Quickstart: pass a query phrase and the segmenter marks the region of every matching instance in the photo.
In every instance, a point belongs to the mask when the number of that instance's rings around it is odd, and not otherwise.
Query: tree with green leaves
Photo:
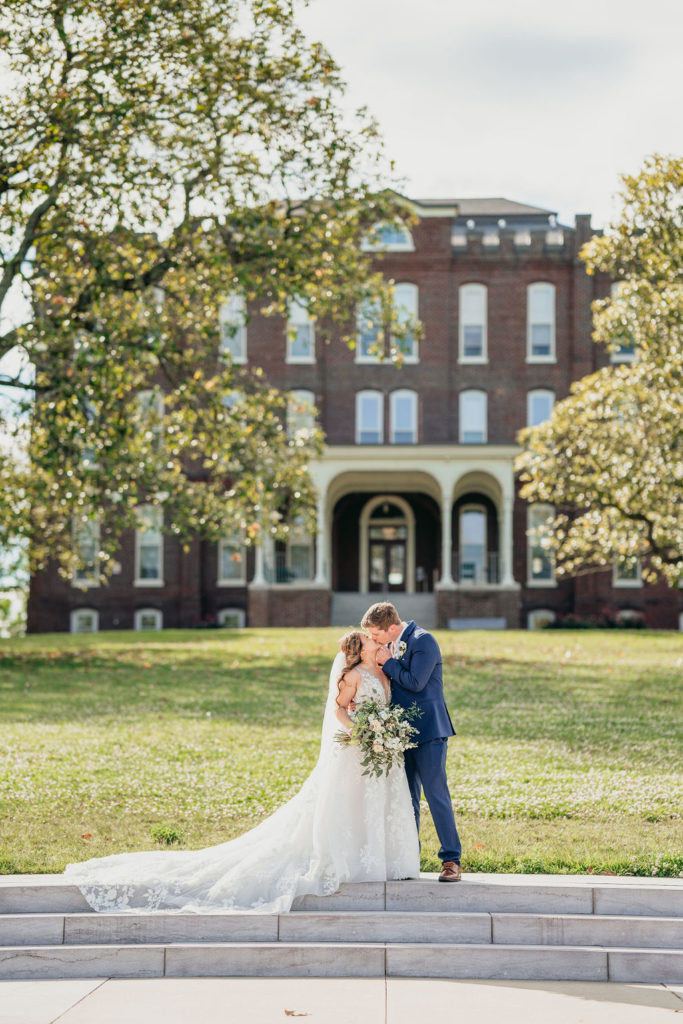
[[[97,520],[99,563],[105,573],[111,568],[123,529],[134,527],[140,503],[163,503],[165,528],[184,539],[242,530],[247,541],[286,530],[287,517],[310,514],[314,497],[305,467],[319,446],[319,434],[288,436],[283,423],[284,401],[259,374],[234,364],[227,351],[238,324],[228,320],[222,349],[218,332],[219,312],[230,295],[268,315],[285,315],[292,299],[305,303],[321,334],[334,329],[352,345],[357,305],[373,297],[389,309],[392,289],[371,267],[360,241],[372,225],[409,216],[398,197],[379,186],[386,173],[376,126],[364,111],[342,116],[344,85],[330,54],[301,34],[291,0],[6,0],[0,12],[0,42],[4,55],[0,105],[0,313],[19,291],[27,297],[32,314],[0,335],[0,355],[21,350],[33,373],[0,376],[0,384],[15,397],[19,411],[3,425],[13,436],[0,469],[0,547],[29,551],[33,570],[54,558],[65,574],[77,566],[72,532]]]
[[[623,177],[621,216],[606,233],[587,242],[582,253],[589,274],[604,272],[614,281],[611,297],[594,303],[594,339],[612,352],[632,352],[633,360],[613,364],[573,384],[570,397],[556,405],[550,420],[519,435],[525,450],[517,462],[524,498],[556,507],[546,532],[546,542],[555,550],[560,574],[602,569],[618,563],[628,567],[640,560],[645,578],[663,577],[675,585],[683,576],[683,159],[655,155],[649,158],[638,175]]]

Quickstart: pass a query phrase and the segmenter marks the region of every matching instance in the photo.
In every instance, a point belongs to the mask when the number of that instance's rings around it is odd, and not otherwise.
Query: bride
[[[337,891],[341,883],[419,877],[419,843],[405,771],[400,763],[380,778],[361,775],[359,747],[336,742],[340,729],[350,733],[349,705],[371,699],[389,702],[388,681],[374,660],[379,644],[358,630],[345,634],[331,670],[318,762],[298,793],[256,828],[226,843],[196,851],[160,851],[120,854],[66,866],[65,879],[77,885],[94,911],[117,913],[148,910],[199,912],[221,911],[274,913],[289,911],[295,898],[307,894],[327,895]]]

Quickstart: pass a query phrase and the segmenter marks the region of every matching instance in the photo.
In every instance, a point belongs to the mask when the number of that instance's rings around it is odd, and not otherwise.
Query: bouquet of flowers
[[[363,775],[374,775],[378,777],[387,772],[395,765],[403,762],[404,750],[418,746],[411,740],[418,730],[409,723],[420,714],[416,704],[407,710],[398,705],[385,704],[372,700],[367,700],[358,705],[352,715],[353,727],[351,735],[338,734],[336,738],[339,743],[358,745],[360,749]]]

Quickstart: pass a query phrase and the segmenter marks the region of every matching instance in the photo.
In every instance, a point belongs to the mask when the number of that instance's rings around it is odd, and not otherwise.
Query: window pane
[[[532,355],[551,355],[551,324],[540,324],[536,323],[531,325],[531,347]]]
[[[231,295],[221,308],[219,315],[221,352],[230,354],[235,361],[243,362],[246,358],[246,310],[244,298],[238,295]]]
[[[531,580],[538,581],[552,581],[554,577],[554,568],[552,551],[548,539],[546,523],[553,513],[552,507],[541,505],[530,507],[528,516],[529,575]]]
[[[401,444],[410,444],[416,441],[415,431],[416,411],[416,395],[412,393],[393,393],[392,398],[392,438],[394,443]]]
[[[309,436],[315,431],[315,417],[314,396],[313,392],[301,390],[289,392],[287,404],[287,425],[288,435],[293,438],[300,436],[304,438]]]
[[[239,539],[233,538],[229,539],[224,539],[220,544],[220,556],[219,575],[221,580],[239,580],[243,579],[244,573],[244,564],[242,548]]]
[[[463,354],[467,357],[477,357],[483,355],[483,327],[476,325],[465,325],[463,329]]]
[[[381,411],[382,407],[381,396],[376,394],[363,394],[358,397],[358,433],[359,443],[364,444],[381,443],[382,437]]]
[[[554,402],[554,395],[550,392],[539,392],[530,392],[528,407],[528,426],[535,426],[549,419],[552,413]]]

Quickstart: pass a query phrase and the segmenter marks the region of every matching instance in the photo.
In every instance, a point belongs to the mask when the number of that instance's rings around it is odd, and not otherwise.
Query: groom
[[[388,602],[381,602],[371,606],[362,618],[361,626],[377,642],[383,645],[377,652],[377,663],[391,682],[392,702],[407,708],[416,703],[422,714],[413,724],[417,728],[416,747],[405,751],[405,767],[419,833],[421,789],[424,791],[441,845],[439,853],[443,868],[439,882],[456,882],[461,880],[461,845],[455,823],[446,774],[447,739],[455,733],[443,695],[442,658],[438,644],[432,635],[412,621],[407,623],[401,620],[394,605]]]

